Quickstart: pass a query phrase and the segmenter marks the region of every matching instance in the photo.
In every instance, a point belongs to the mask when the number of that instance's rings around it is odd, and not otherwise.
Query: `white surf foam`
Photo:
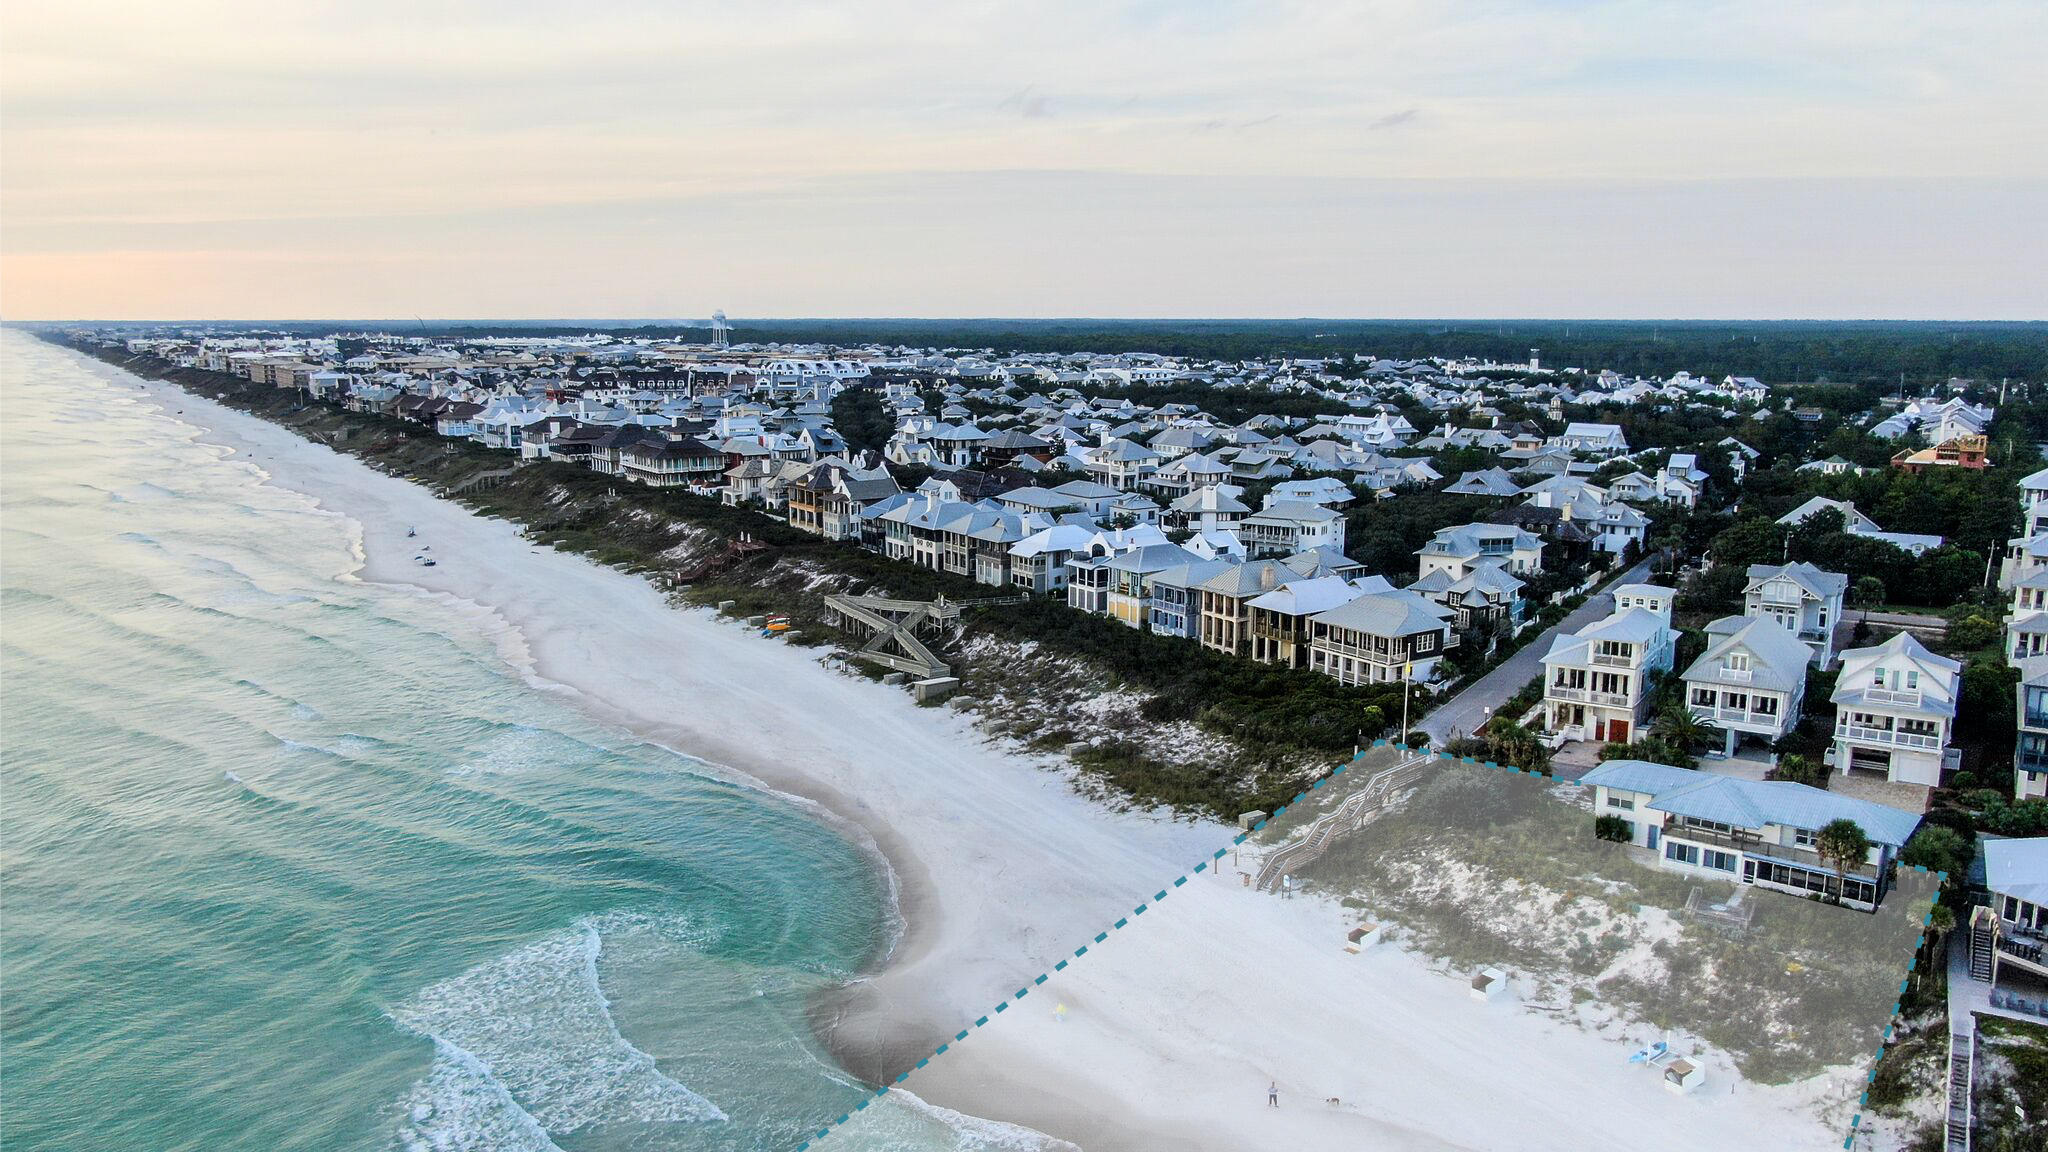
[[[486,1133],[513,1135],[524,1115],[544,1140],[609,1123],[706,1123],[728,1119],[716,1105],[658,1070],[652,1058],[625,1040],[616,1027],[597,975],[604,931],[634,929],[665,933],[685,941],[689,929],[654,918],[613,917],[586,919],[570,931],[530,945],[429,988],[391,1014],[398,1023],[437,1042],[437,1057],[432,1070],[405,1102],[409,1116],[428,1106],[427,1120],[411,1122],[401,1137],[424,1140],[423,1148],[494,1148]],[[550,1142],[503,1147],[554,1148]]]

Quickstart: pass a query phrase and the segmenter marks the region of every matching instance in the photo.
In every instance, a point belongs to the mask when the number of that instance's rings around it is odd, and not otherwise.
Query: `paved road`
[[[1940,616],[1860,610],[1854,609],[1845,613],[1845,623],[1854,623],[1860,621],[1867,621],[1873,624],[1899,627],[1933,629],[1946,629],[1950,621]]]
[[[1447,701],[1414,726],[1416,731],[1428,733],[1433,745],[1442,745],[1453,733],[1470,734],[1498,707],[1532,678],[1542,672],[1542,661],[1554,634],[1574,631],[1612,612],[1613,596],[1605,590],[1621,583],[1644,582],[1649,576],[1650,566],[1647,560],[1603,586],[1562,622],[1532,639],[1509,659]]]

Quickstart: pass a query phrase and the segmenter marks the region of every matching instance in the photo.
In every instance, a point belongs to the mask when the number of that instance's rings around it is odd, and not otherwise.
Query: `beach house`
[[[832,540],[860,540],[863,536],[864,509],[899,493],[898,485],[886,469],[859,470],[834,460],[815,464],[802,478],[790,484],[784,493],[789,526]]]
[[[1200,637],[1201,607],[1201,586],[1216,576],[1239,565],[1240,560],[1226,557],[1210,557],[1195,560],[1153,573],[1149,582],[1150,596],[1148,618],[1150,631],[1164,635],[1195,639]]]
[[[1520,576],[1542,571],[1542,542],[1530,533],[1512,524],[1469,523],[1438,529],[1424,546],[1417,551],[1419,579],[1440,571],[1458,581],[1482,566],[1498,567]]]
[[[2021,681],[2016,686],[2017,731],[2015,755],[2015,797],[2019,800],[2049,796],[2049,655],[2031,657],[2020,665]]]
[[[1555,636],[1543,658],[1544,714],[1547,730],[1573,740],[1627,743],[1638,733],[1644,721],[1651,679],[1671,668],[1674,656],[1674,635],[1670,625],[1672,590],[1637,584],[1636,602],[1574,632]]]
[[[1257,661],[1299,668],[1308,666],[1311,617],[1346,603],[1370,591],[1392,591],[1391,585],[1379,576],[1356,582],[1334,575],[1292,581],[1247,601],[1250,656]]]
[[[1892,782],[1935,787],[1956,759],[1947,749],[1957,705],[1961,664],[1933,653],[1910,634],[1901,632],[1879,646],[1845,651],[1832,700],[1837,710],[1834,738],[1829,754],[1831,764],[1846,775],[1854,771],[1882,773]]]
[[[1098,482],[1119,490],[1132,490],[1148,479],[1161,462],[1160,454],[1147,447],[1121,438],[1106,438],[1104,442],[1085,451],[1082,455],[1087,471]]]
[[[725,479],[726,459],[718,450],[693,439],[673,440],[657,437],[636,441],[620,453],[620,471],[626,478],[655,487],[686,487],[707,492],[722,487]]]
[[[1801,525],[1816,515],[1832,511],[1842,516],[1844,532],[1850,535],[1886,542],[1917,557],[1942,545],[1943,537],[1935,535],[1883,531],[1874,521],[1856,509],[1853,503],[1817,496],[1811,498],[1778,519],[1776,523],[1789,526]]]
[[[1919,815],[1789,781],[1756,781],[1644,761],[1608,760],[1585,774],[1579,783],[1594,788],[1594,813],[1618,818],[1629,824],[1628,842],[1656,852],[1663,868],[1801,895],[1839,896],[1845,904],[1871,911],[1882,902],[1895,858],[1920,823]],[[1837,820],[1850,820],[1862,830],[1871,846],[1864,859],[1842,868],[1816,851],[1818,831]]]
[[[1149,623],[1152,597],[1150,582],[1155,574],[1188,564],[1200,558],[1177,545],[1156,537],[1156,541],[1120,551],[1099,562],[1110,574],[1104,611],[1107,615],[1131,627],[1143,630]]]
[[[1629,453],[1629,446],[1620,425],[1609,423],[1574,422],[1568,424],[1563,434],[1551,442],[1570,451],[1590,454],[1604,458]]]
[[[1194,589],[1198,594],[1198,638],[1205,647],[1232,655],[1244,655],[1250,645],[1250,601],[1302,576],[1276,560],[1266,559],[1235,565],[1219,572]]]
[[[1309,667],[1349,685],[1409,681],[1423,684],[1435,679],[1437,662],[1459,643],[1451,627],[1452,612],[1412,592],[1401,590],[1364,595],[1311,617]]]
[[[1517,625],[1523,621],[1525,604],[1522,594],[1525,582],[1497,565],[1483,564],[1474,567],[1464,576],[1455,578],[1446,569],[1437,569],[1421,577],[1408,586],[1410,590],[1452,610],[1455,614],[1455,627],[1461,630],[1502,624]]]
[[[1068,561],[1076,556],[1099,558],[1107,555],[1108,547],[1101,533],[1081,525],[1064,523],[1042,529],[1009,546],[1012,586],[1034,593],[1065,593],[1069,574]]]
[[[1807,645],[1769,616],[1754,617],[1732,616],[1715,620],[1706,627],[1708,647],[1683,673],[1686,707],[1694,719],[1724,732],[1724,755],[1733,755],[1745,736],[1767,743],[1781,739],[1797,725],[1812,654]]]
[[[1292,501],[1270,502],[1262,511],[1244,517],[1237,525],[1239,537],[1244,544],[1248,558],[1255,559],[1290,555],[1314,549],[1342,551],[1345,539],[1345,519],[1342,513],[1323,505]]]
[[[1222,531],[1237,535],[1239,525],[1253,510],[1239,498],[1243,490],[1236,485],[1218,484],[1200,487],[1173,500],[1162,516],[1162,525],[1170,529],[1200,532]]]
[[[2049,837],[1987,839],[1983,845],[1985,881],[1990,903],[1974,909],[1969,922],[1971,975],[1997,985],[2002,974],[2013,970],[2025,974],[2037,988],[2049,972],[2049,870]]]
[[[1846,575],[1822,570],[1804,561],[1783,565],[1750,565],[1744,593],[1744,615],[1753,618],[1768,617],[1809,645],[1816,666],[1827,668],[1835,656],[1834,632],[1843,615],[1844,598],[1850,581]]]

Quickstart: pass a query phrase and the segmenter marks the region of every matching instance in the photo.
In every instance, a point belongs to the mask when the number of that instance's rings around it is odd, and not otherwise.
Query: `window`
[[[1909,670],[1906,674],[1906,688],[1910,690],[1914,690],[1918,689],[1918,670]]]
[[[1732,853],[1721,851],[1710,850],[1704,853],[1703,863],[1708,867],[1732,873],[1737,870],[1737,856]]]
[[[1703,707],[1714,707],[1716,702],[1716,693],[1713,689],[1696,687],[1692,691],[1692,705]]]
[[[1883,688],[1886,683],[1886,675],[1884,669],[1876,669],[1873,674],[1872,687]]]
[[[1697,866],[1700,861],[1699,848],[1693,845],[1667,840],[1665,854],[1668,859],[1691,865]]]
[[[1607,799],[1607,806],[1622,810],[1634,810],[1634,801],[1611,793]]]
[[[1812,830],[1795,828],[1793,842],[1796,846],[1805,847],[1812,847],[1816,840],[1816,833]]]
[[[1748,671],[1750,666],[1750,659],[1747,653],[1728,653],[1725,657],[1725,667],[1737,671]]]

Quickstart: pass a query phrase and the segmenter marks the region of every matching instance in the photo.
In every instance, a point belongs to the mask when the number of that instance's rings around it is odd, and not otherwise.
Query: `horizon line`
[[[981,323],[1214,324],[1220,323],[1447,324],[1874,324],[2049,326],[2049,318],[1969,317],[1795,316],[1422,316],[1250,315],[1129,316],[1047,315],[778,315],[736,316],[726,316],[729,326],[744,322],[782,324],[815,323]],[[446,325],[530,325],[565,324],[708,327],[709,316],[567,316],[435,317],[308,316],[253,318],[78,317],[0,318],[0,326],[121,324],[185,325],[303,325],[307,324]]]

